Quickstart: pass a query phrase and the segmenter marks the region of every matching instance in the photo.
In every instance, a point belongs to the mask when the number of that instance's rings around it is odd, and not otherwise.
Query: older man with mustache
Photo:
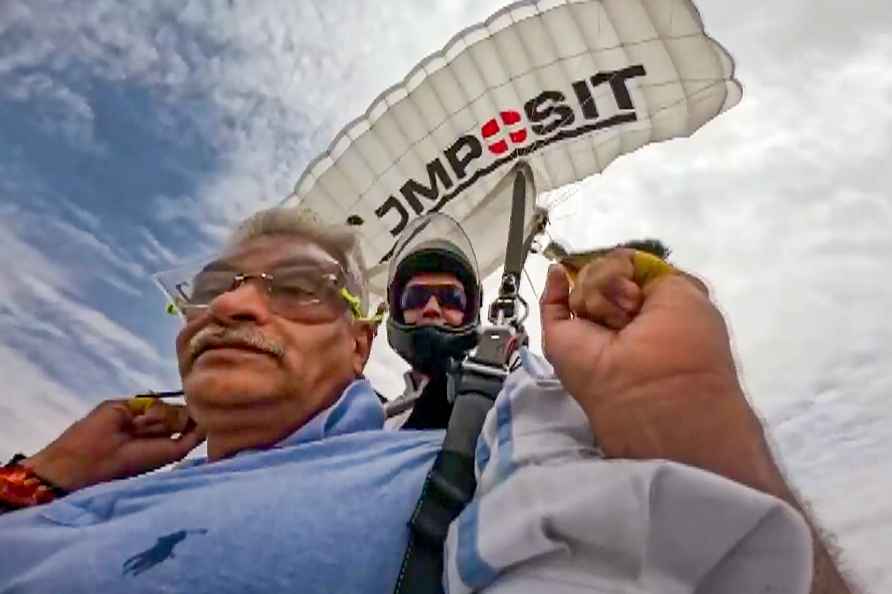
[[[189,409],[151,399],[105,402],[41,452],[22,462],[50,483],[69,491],[154,469],[182,458],[207,436],[210,462],[229,456],[243,447],[267,446],[284,438],[336,399],[351,382],[360,376],[368,355],[375,325],[361,318],[359,309],[367,306],[364,265],[351,232],[345,228],[324,229],[286,209],[271,209],[246,220],[234,233],[219,256],[155,275],[186,323],[176,339],[178,364]]]
[[[218,257],[158,276],[186,321],[175,344],[189,415],[200,430],[188,427],[178,440],[162,434],[160,426],[179,419],[149,419],[128,409],[126,402],[107,403],[83,423],[100,417],[122,419],[120,431],[80,452],[65,437],[16,469],[72,492],[49,503],[5,513],[0,520],[0,592],[282,592],[385,592],[394,586],[407,536],[407,522],[443,432],[383,432],[384,414],[376,394],[362,374],[374,334],[374,323],[363,317],[368,305],[363,264],[352,232],[303,221],[289,209],[275,209],[257,214],[240,227]],[[202,438],[206,432],[208,458],[186,463],[176,470],[109,482],[109,478],[131,475],[182,455]],[[144,433],[140,441],[122,436],[133,428]],[[108,465],[99,460],[102,446],[108,446]],[[69,430],[84,435],[83,425]]]

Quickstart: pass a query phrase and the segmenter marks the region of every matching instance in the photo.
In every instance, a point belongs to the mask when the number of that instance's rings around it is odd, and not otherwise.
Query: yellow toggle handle
[[[638,286],[643,288],[648,283],[667,274],[675,272],[674,267],[665,261],[650,253],[638,250],[635,250],[633,257],[633,264],[634,268],[633,279]]]
[[[674,266],[652,254],[639,250],[633,250],[633,265],[634,269],[633,276],[633,281],[640,287],[666,274],[675,272]],[[574,284],[579,272],[585,265],[606,255],[611,250],[605,249],[576,254],[570,254],[558,260],[563,265],[571,284]]]
[[[158,402],[158,399],[150,396],[138,396],[130,398],[125,402],[131,412],[135,415],[143,414],[153,405]]]

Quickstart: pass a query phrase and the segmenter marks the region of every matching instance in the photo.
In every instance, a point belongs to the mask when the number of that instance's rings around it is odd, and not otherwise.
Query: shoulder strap
[[[493,367],[493,374],[481,373],[482,369],[462,371],[453,408],[443,445],[424,483],[421,495],[411,518],[409,541],[395,588],[395,594],[442,594],[443,548],[449,526],[473,497],[476,486],[474,470],[474,455],[477,440],[485,417],[502,387],[505,372]]]
[[[513,170],[514,181],[505,265],[499,295],[490,307],[489,319],[496,326],[486,328],[481,332],[480,341],[473,355],[459,364],[450,374],[450,396],[455,398],[443,445],[426,479],[411,519],[409,540],[395,588],[394,594],[442,594],[444,544],[449,526],[472,499],[476,486],[474,459],[477,441],[486,415],[500,392],[512,358],[525,337],[522,327],[523,318],[518,318],[517,303],[524,303],[518,293],[519,281],[526,254],[523,232],[525,221],[527,182],[523,168]]]

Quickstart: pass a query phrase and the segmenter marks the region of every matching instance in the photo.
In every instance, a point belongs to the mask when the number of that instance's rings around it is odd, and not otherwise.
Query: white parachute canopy
[[[462,31],[440,51],[420,62],[402,83],[382,92],[364,115],[347,125],[305,171],[285,202],[311,210],[324,222],[357,225],[370,269],[371,292],[383,295],[388,259],[399,235],[411,220],[430,211],[443,211],[459,221],[471,237],[483,275],[493,270],[504,261],[511,193],[502,178],[521,160],[537,192],[549,191],[599,172],[619,156],[650,143],[689,135],[726,109],[738,103],[742,94],[730,55],[705,33],[698,11],[690,0],[541,0],[512,3],[481,24]]]

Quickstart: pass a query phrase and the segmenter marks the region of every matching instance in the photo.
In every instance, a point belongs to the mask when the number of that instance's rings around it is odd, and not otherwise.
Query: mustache
[[[284,358],[285,350],[282,345],[268,338],[255,329],[245,326],[224,327],[214,326],[208,326],[199,330],[189,341],[187,349],[190,364],[204,351],[216,347],[225,347],[246,348],[263,352],[280,359]]]

